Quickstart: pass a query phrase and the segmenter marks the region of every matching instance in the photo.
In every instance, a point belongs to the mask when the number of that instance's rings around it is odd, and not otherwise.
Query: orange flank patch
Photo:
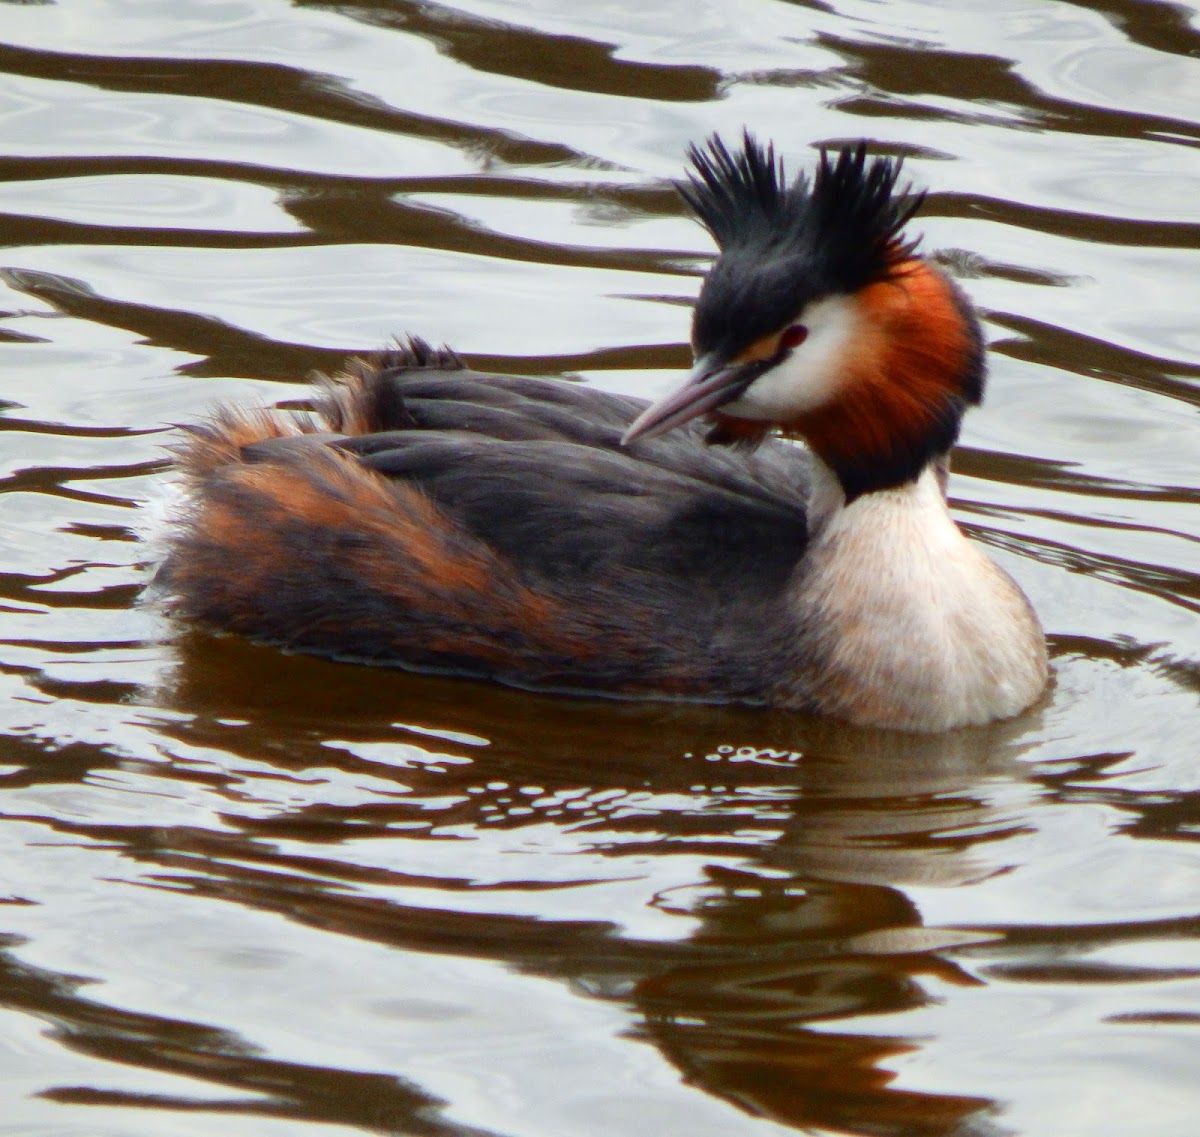
[[[202,477],[230,464],[240,462],[242,447],[270,439],[300,436],[313,428],[296,417],[265,408],[245,408],[221,407],[209,424],[190,430],[179,444],[173,448],[179,468],[188,477]]]
[[[434,598],[443,609],[449,605],[453,615],[462,618],[481,596],[488,596],[490,606],[501,607],[518,598],[510,577],[496,554],[464,532],[418,489],[403,483],[392,483],[359,466],[354,459],[328,451],[319,453],[319,480],[312,477],[313,471],[274,465],[244,468],[241,480],[258,491],[264,503],[279,514],[271,523],[309,531],[314,535],[340,533],[352,538],[342,555],[341,566],[375,591],[422,608]],[[526,614],[545,603],[539,596],[521,596],[517,606]]]
[[[486,670],[507,670],[523,658],[586,659],[597,654],[596,627],[588,614],[571,610],[557,598],[529,587],[505,558],[462,528],[417,487],[383,478],[336,451],[317,448],[302,462],[229,463],[196,486],[193,512],[169,568],[167,584],[185,616],[254,637],[325,654],[355,656],[357,644],[386,642],[385,655],[397,662],[476,659]],[[297,605],[305,610],[302,624],[295,615]]]
[[[863,333],[846,365],[846,379],[840,398],[785,425],[784,433],[802,437],[833,468],[911,449],[918,449],[956,398],[974,401],[963,386],[971,370],[972,338],[949,281],[936,269],[916,258],[899,264],[890,279],[868,285],[853,297],[861,310]]]
[[[704,684],[703,667],[663,655],[653,606],[622,602],[619,582],[597,581],[594,590],[564,589],[522,575],[521,567],[461,524],[417,485],[366,469],[356,457],[303,435],[374,426],[366,370],[339,382],[340,405],[325,401],[311,420],[278,412],[220,410],[209,423],[187,434],[178,451],[190,499],[160,576],[163,596],[176,617],[295,650],[337,658],[466,671],[528,686],[689,694]],[[286,444],[276,447],[256,445],[278,439]]]

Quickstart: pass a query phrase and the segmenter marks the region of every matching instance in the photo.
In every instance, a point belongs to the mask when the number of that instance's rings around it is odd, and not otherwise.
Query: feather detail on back
[[[777,442],[749,461],[702,445],[700,427],[623,451],[618,439],[643,402],[560,382],[477,374],[447,351],[431,354],[411,349],[356,362],[342,374],[322,381],[313,416],[225,410],[187,436],[179,451],[191,502],[158,582],[177,616],[290,648],[339,658],[490,676],[519,685],[613,693],[752,701],[771,684],[775,659],[761,630],[763,604],[781,595],[805,547],[805,460],[801,450]]]

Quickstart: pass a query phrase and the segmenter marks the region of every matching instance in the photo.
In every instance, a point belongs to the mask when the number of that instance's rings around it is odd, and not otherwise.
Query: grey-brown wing
[[[357,455],[368,469],[419,485],[436,503],[528,573],[547,581],[596,583],[618,575],[705,591],[753,588],[768,592],[783,584],[806,546],[807,455],[792,444],[769,441],[753,453],[705,444],[702,427],[694,426],[623,449],[619,438],[646,403],[569,383],[459,371],[397,370],[378,377],[392,389],[396,428],[347,437],[334,444]]]

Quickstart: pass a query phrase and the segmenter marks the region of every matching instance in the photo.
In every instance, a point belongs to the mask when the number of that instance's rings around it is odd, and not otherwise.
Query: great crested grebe
[[[1013,716],[1032,704],[1047,682],[1046,642],[1036,616],[1017,584],[963,537],[946,508],[947,459],[965,410],[983,397],[985,363],[979,323],[963,293],[902,234],[922,198],[898,187],[899,161],[867,157],[863,143],[821,157],[814,176],[787,180],[781,160],[747,134],[736,152],[717,139],[690,151],[691,176],[678,190],[720,247],[695,306],[692,329],[696,365],[681,387],[654,405],[560,381],[478,373],[452,352],[414,339],[322,381],[313,416],[226,407],[189,432],[178,453],[189,498],[157,580],[177,617],[329,658],[491,678],[522,687],[619,696],[765,704],[826,714],[861,725],[935,731]]]

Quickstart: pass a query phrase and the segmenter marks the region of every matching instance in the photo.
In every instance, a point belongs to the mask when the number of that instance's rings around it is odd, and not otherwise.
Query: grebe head
[[[782,160],[747,134],[736,154],[715,136],[703,150],[692,146],[690,179],[678,190],[718,244],[719,254],[705,280],[694,312],[692,338],[696,364],[683,386],[646,410],[631,426],[623,441],[655,436],[705,413],[713,416],[712,442],[753,440],[776,426],[786,435],[802,437],[838,478],[847,500],[912,480],[954,445],[963,411],[983,398],[984,368],[981,333],[967,300],[940,270],[915,254],[916,243],[902,232],[924,196],[898,187],[901,161],[867,157],[865,143],[822,154],[814,176],[786,179]]]

